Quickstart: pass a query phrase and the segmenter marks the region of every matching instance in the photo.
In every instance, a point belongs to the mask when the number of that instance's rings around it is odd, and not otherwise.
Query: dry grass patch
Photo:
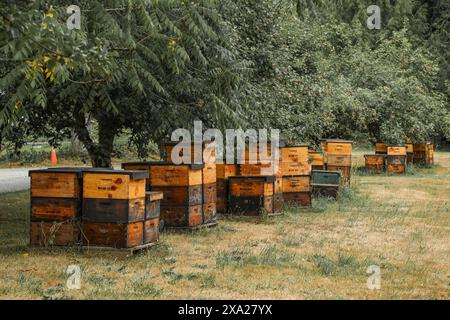
[[[450,153],[437,153],[438,166],[434,168],[415,168],[405,177],[360,175],[356,169],[352,189],[343,190],[339,201],[316,200],[310,210],[290,208],[284,216],[273,218],[225,218],[218,228],[192,233],[163,233],[160,245],[147,252],[131,256],[110,253],[80,252],[75,249],[50,248],[41,250],[27,248],[29,197],[28,192],[0,195],[0,294],[0,298],[65,299],[358,299],[445,299],[449,299],[450,250]],[[68,290],[65,285],[67,277],[64,270],[71,264],[80,265],[82,270],[82,289],[78,291]],[[382,289],[378,291],[368,290],[366,269],[371,265],[379,265],[382,271]],[[355,161],[362,164],[362,154],[357,154]]]

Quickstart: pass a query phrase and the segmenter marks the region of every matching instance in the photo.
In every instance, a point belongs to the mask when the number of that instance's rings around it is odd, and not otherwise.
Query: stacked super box
[[[145,163],[126,163],[122,165],[124,169],[141,168],[145,168],[149,173],[149,177],[147,185],[149,191],[163,193],[164,197],[161,201],[161,220],[164,221],[164,226],[171,228],[192,228],[200,226],[204,224],[216,222],[216,200],[217,188],[214,182],[216,178],[215,173],[215,165],[196,164],[176,165],[171,162],[149,162]]]
[[[312,188],[314,196],[317,197],[337,198],[341,181],[341,173],[336,171],[312,171]]]
[[[407,147],[403,146],[390,146],[387,148],[386,165],[386,172],[394,174],[405,174],[407,166]]]
[[[148,177],[148,173],[141,171],[129,171],[98,170],[83,172],[83,180],[82,241],[84,246],[103,247],[108,247],[120,249],[127,249],[142,246],[144,241],[144,228],[146,217],[146,193],[145,182]]]
[[[198,143],[193,143],[189,145],[176,142],[166,142],[161,145],[162,154],[162,158],[167,162],[173,163],[175,159],[172,158],[173,154],[180,156],[183,156],[183,150],[190,150],[191,156],[184,159],[186,164],[203,164],[201,185],[202,183],[202,206],[203,224],[216,223],[217,219],[217,205],[218,193],[217,176],[216,153],[216,143],[211,141]],[[174,148],[179,148],[178,154]]]
[[[274,212],[274,197],[275,191],[274,187],[276,178],[273,176],[248,176],[244,177],[229,177],[229,212],[234,214],[250,216],[257,216],[262,214],[265,212],[269,214]]]
[[[229,213],[234,213],[241,208],[248,208],[253,205],[257,209],[249,209],[245,212],[259,212],[265,211],[270,215],[281,213],[283,205],[282,178],[280,160],[276,158],[272,151],[272,142],[268,141],[261,141],[254,144],[247,144],[243,153],[240,157],[244,160],[244,163],[238,165],[238,173],[239,177],[244,178],[242,184],[261,184],[263,179],[265,184],[272,184],[273,191],[271,195],[260,193],[259,200],[251,199],[246,199],[246,197],[238,194],[233,194],[232,190],[231,181],[228,188],[229,192],[229,202],[230,208]],[[250,197],[257,196],[252,190]],[[237,183],[235,179],[233,183],[235,185]],[[268,205],[269,201],[273,204]],[[252,213],[247,214],[254,215]]]
[[[413,160],[415,164],[426,165],[433,165],[434,163],[434,148],[435,150],[434,144],[430,143],[424,143],[420,144],[414,144],[413,147]]]
[[[385,172],[385,163],[386,155],[382,154],[377,154],[373,155],[365,155],[365,166],[367,171],[371,173],[378,174]]]
[[[289,147],[281,147],[282,187],[284,202],[288,204],[295,204],[302,207],[309,207],[311,204],[311,167],[312,163],[308,146],[293,146]]]
[[[415,144],[407,142],[409,143],[406,143],[407,155],[407,163],[408,165],[412,165],[414,162],[414,145]]]
[[[353,141],[337,140],[332,140],[325,140],[326,163],[326,167],[328,171],[337,171],[341,173],[342,179],[346,184],[350,184],[351,178],[352,161],[352,157]]]
[[[146,192],[145,212],[145,216],[143,232],[143,245],[155,243],[159,241],[160,223],[160,203],[163,198],[163,194],[159,192]]]
[[[227,213],[228,209],[228,201],[229,195],[228,197],[229,183],[229,177],[238,176],[238,166],[235,164],[217,164],[217,213]]]
[[[34,170],[29,172],[31,180],[31,207],[30,244],[37,246],[46,246],[50,245],[61,246],[71,246],[79,244],[80,240],[81,207],[82,205],[82,171],[79,169],[72,169],[61,169]]]
[[[317,151],[311,150],[309,150],[308,153],[309,153],[309,157],[312,168],[312,170],[324,170],[325,168],[324,156],[323,153]]]

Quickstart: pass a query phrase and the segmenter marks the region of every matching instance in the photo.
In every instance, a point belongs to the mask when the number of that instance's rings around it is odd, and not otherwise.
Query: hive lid
[[[232,177],[228,177],[229,180],[248,180],[246,181],[255,180],[261,180],[267,182],[274,182],[276,181],[276,177],[274,176],[236,176]]]
[[[143,171],[122,170],[117,170],[99,169],[95,169],[93,170],[83,170],[83,175],[84,173],[97,174],[109,174],[124,175],[128,175],[133,180],[149,179],[149,174],[147,171],[141,170]]]
[[[122,168],[125,166],[150,166],[148,167],[155,166],[189,166],[190,168],[195,170],[202,169],[206,166],[204,163],[184,164],[177,165],[172,162],[132,162],[128,163],[122,163]]]
[[[146,192],[146,198],[150,200],[151,201],[155,201],[162,200],[163,198],[163,193],[161,192]]]
[[[91,170],[98,170],[94,168],[84,167],[60,167],[58,168],[53,168],[41,169],[29,170],[29,176],[34,173],[72,173],[77,174],[80,178],[84,171]]]
[[[328,143],[349,143],[354,144],[354,142],[349,140],[337,139],[323,139],[319,141],[324,141]]]
[[[309,145],[307,144],[286,144],[282,146],[280,144],[280,148],[294,148],[305,147],[309,148]],[[308,150],[309,152],[309,149]]]

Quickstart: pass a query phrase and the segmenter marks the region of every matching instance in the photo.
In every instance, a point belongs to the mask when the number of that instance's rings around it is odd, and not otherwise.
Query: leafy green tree
[[[152,1],[148,0],[66,1],[42,1],[8,1],[8,6],[1,6],[0,49],[0,60],[7,64],[8,72],[0,81],[0,87],[7,92],[7,102],[0,109],[0,125],[6,130],[13,128],[13,123],[31,123],[30,130],[48,135],[55,139],[68,135],[73,129],[87,150],[95,167],[110,167],[114,140],[121,131],[128,129],[132,135],[131,140],[138,146],[147,146],[150,139],[165,137],[174,127],[187,126],[192,119],[197,118],[219,125],[236,119],[235,114],[237,106],[236,92],[241,72],[246,68],[234,55],[222,34],[226,28],[217,9],[216,0],[184,1],[180,0]],[[71,3],[81,7],[81,30],[69,30],[66,24],[68,17],[66,9]],[[88,127],[93,120],[98,125],[97,136]],[[144,156],[146,148],[140,148]]]

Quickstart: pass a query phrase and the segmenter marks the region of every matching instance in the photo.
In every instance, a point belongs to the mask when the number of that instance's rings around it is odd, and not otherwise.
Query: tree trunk
[[[74,113],[75,123],[75,130],[79,139],[83,144],[88,152],[91,159],[92,165],[95,168],[112,168],[112,163],[111,159],[114,141],[117,130],[110,119],[103,118],[98,121],[99,127],[98,137],[99,143],[97,144],[93,141],[87,128],[85,116],[83,113]]]
[[[91,155],[90,153],[93,167],[104,168],[112,168],[112,162],[111,160],[116,132],[117,131],[106,119],[99,121],[99,133],[98,131],[99,142],[94,153]]]

